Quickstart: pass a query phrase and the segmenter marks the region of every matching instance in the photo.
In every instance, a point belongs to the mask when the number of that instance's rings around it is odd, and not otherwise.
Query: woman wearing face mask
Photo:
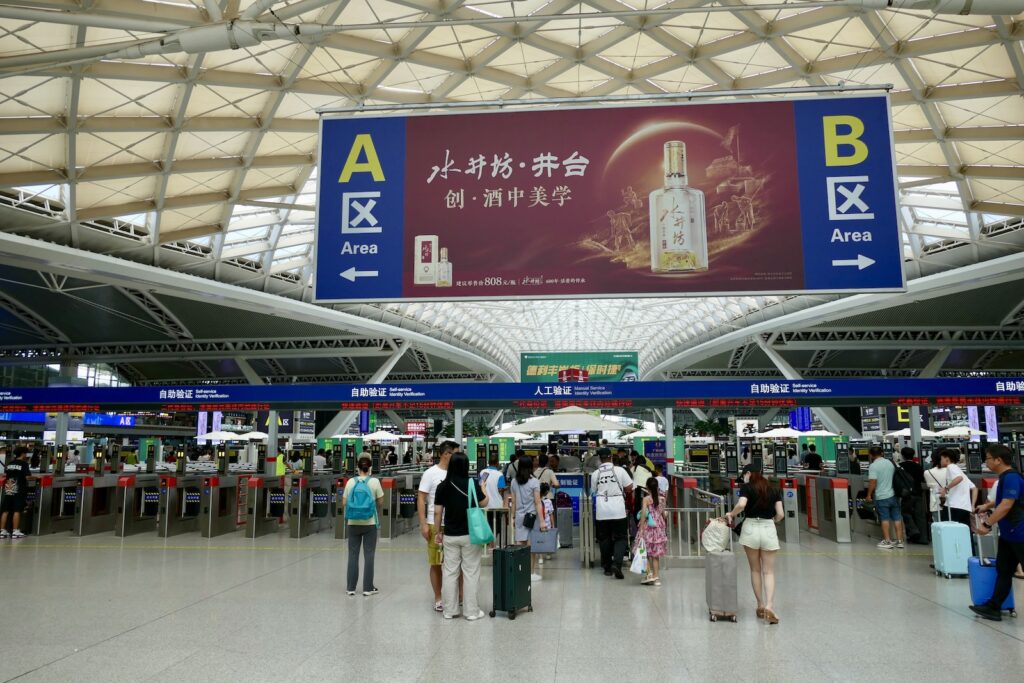
[[[774,570],[775,556],[780,547],[775,524],[784,518],[783,506],[780,494],[763,476],[761,470],[752,465],[746,465],[741,472],[742,485],[739,500],[734,509],[725,515],[730,523],[741,513],[746,513],[739,541],[744,548],[750,568],[752,588],[757,602],[757,617],[766,619],[769,624],[778,624],[779,620],[774,611],[775,575]]]

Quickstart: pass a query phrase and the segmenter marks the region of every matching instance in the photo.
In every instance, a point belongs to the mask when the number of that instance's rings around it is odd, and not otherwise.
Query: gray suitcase
[[[570,508],[560,508],[556,510],[556,523],[558,534],[559,547],[564,548],[569,548],[573,547],[573,510]]]
[[[710,620],[714,622],[720,619],[727,619],[733,622],[737,621],[738,604],[737,573],[736,555],[732,552],[712,552],[706,554],[706,597]]]

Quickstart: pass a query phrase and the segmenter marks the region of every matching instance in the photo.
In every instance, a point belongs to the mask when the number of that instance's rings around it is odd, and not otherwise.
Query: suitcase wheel
[[[737,623],[738,621],[738,617],[735,615],[733,615],[730,619],[731,622],[733,623]]]
[[[717,622],[718,618],[717,615],[713,614],[709,614],[709,618],[711,622]]]
[[[511,611],[508,613],[508,617],[510,620],[514,620],[516,617],[516,613],[515,611]]]
[[[527,611],[529,612],[533,612],[533,610],[532,605],[531,605],[527,607]],[[1014,615],[1015,617],[1015,614]]]
[[[493,610],[492,609],[489,613],[489,617],[492,618],[494,618],[496,614],[497,613]]]
[[[1013,618],[1017,618],[1017,614],[1016,610],[1010,610],[1009,612],[1009,616]]]

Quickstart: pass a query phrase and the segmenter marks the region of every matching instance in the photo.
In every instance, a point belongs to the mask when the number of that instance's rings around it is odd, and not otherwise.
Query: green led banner
[[[584,370],[587,374],[585,381],[594,382],[637,381],[639,372],[638,352],[557,352],[553,353],[521,353],[521,374],[520,378],[522,382],[559,382],[559,371]],[[575,377],[570,381],[581,381]]]

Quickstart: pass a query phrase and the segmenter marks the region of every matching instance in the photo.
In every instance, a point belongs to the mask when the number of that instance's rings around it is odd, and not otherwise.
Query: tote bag
[[[476,487],[471,480],[468,487],[469,491],[468,493],[469,505],[467,509],[467,519],[471,544],[484,545],[494,542],[494,534],[488,522],[485,510],[479,507],[476,495]]]

